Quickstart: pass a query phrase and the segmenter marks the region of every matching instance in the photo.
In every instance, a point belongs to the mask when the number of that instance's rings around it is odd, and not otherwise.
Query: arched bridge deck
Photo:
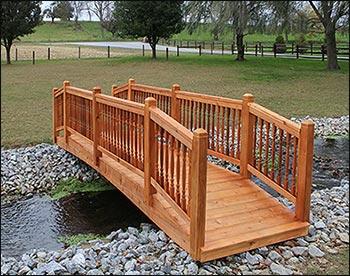
[[[169,89],[136,84],[131,78],[127,84],[120,87],[112,86],[112,96],[102,94],[100,88],[96,87],[91,91],[73,87],[66,80],[62,88],[53,88],[53,111],[54,141],[61,147],[83,160],[101,174],[123,193],[172,239],[188,252],[194,260],[207,261],[308,234],[312,172],[313,138],[313,122],[305,121],[300,126],[254,103],[253,95],[245,94],[242,101],[181,91],[178,84]],[[251,180],[252,173],[296,206],[292,211]],[[215,157],[239,166],[239,174],[207,162],[208,154]]]

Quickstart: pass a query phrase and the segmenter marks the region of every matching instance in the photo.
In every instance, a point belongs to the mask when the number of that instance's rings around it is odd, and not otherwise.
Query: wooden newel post
[[[177,97],[177,91],[180,91],[180,85],[176,84],[175,83],[172,87],[171,102],[171,117],[176,120],[179,121],[180,107],[178,104]]]
[[[68,118],[67,109],[68,111],[67,105],[68,101],[67,96],[67,87],[70,86],[70,82],[68,81],[64,81],[63,84],[63,113],[64,117],[63,118],[64,136],[65,143],[68,143],[68,133],[67,126]]]
[[[252,138],[253,134],[253,121],[249,112],[249,103],[254,103],[254,96],[251,94],[246,94],[243,96],[242,113],[242,124],[241,143],[240,166],[240,175],[245,178],[249,178],[252,176],[248,170],[248,164],[252,161],[253,149],[253,144],[252,146],[253,140]]]
[[[53,142],[56,143],[57,143],[57,133],[56,129],[57,125],[57,109],[55,99],[55,94],[58,89],[59,88],[53,88],[52,91],[52,111],[53,129]]]
[[[155,169],[158,141],[156,141],[155,130],[155,126],[151,118],[151,109],[156,108],[157,104],[155,98],[150,97],[145,100],[144,119],[144,200],[146,205],[151,206],[152,204],[152,194],[155,193],[155,189],[152,187],[151,182],[152,177],[155,177]]]
[[[199,260],[201,247],[204,246],[205,237],[206,207],[206,197],[207,175],[207,160],[208,138],[208,133],[203,129],[196,129],[193,133],[193,135],[191,165],[191,169],[190,206],[190,249],[191,257],[196,260]]]
[[[114,91],[119,87],[116,85],[112,85],[111,90],[111,96],[114,96]]]
[[[297,187],[297,193],[295,209],[295,214],[298,219],[302,221],[309,221],[310,213],[311,190],[312,186],[313,153],[314,141],[314,123],[310,120],[302,121],[299,142],[298,164]]]
[[[96,95],[101,93],[101,88],[99,87],[94,87],[93,90],[93,111],[92,109],[93,115],[93,159],[94,165],[98,166],[99,164],[99,159],[102,155],[100,151],[98,149],[100,137],[100,114],[98,104],[96,99]]]
[[[132,89],[132,85],[135,84],[135,80],[131,78],[128,80],[128,94],[127,99],[129,100],[133,100]]]

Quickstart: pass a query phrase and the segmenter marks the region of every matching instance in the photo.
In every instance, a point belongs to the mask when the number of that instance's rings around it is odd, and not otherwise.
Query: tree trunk
[[[5,47],[6,48],[6,52],[7,64],[11,64],[10,50],[11,46],[12,45]]]
[[[237,52],[238,52],[237,55],[236,61],[242,61],[246,60],[244,58],[244,48],[243,39],[244,35],[242,34],[237,34],[236,36]]]
[[[150,46],[152,50],[152,59],[156,59],[156,44],[154,43],[150,43]]]
[[[336,46],[335,29],[336,28],[330,28],[330,30],[326,30],[327,50],[327,60],[328,64],[327,69],[330,70],[338,70],[341,68],[340,67],[337,60]]]

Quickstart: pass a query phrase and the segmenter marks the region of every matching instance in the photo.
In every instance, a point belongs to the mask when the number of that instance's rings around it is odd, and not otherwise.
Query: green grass
[[[164,57],[164,53],[159,53],[159,60],[151,60],[149,52],[145,57],[137,56],[103,59],[61,60],[39,61],[34,65],[29,62],[15,62],[11,65],[1,65],[1,145],[5,147],[12,147],[52,141],[52,106],[51,92],[53,87],[61,87],[64,80],[71,80],[71,85],[91,90],[95,86],[101,86],[103,93],[110,94],[111,84],[124,85],[130,77],[135,79],[137,83],[169,88],[175,83],[179,84],[183,90],[240,99],[246,93],[253,93],[256,102],[288,118],[293,117],[303,117],[307,115],[316,117],[333,116],[340,116],[349,114],[349,69],[348,62],[340,61],[341,71],[331,72],[326,70],[326,62],[312,60],[280,59],[248,56],[246,63],[235,62],[233,56],[211,56],[183,55],[176,57],[172,52],[167,62]]]
[[[100,27],[99,22],[93,21],[79,21],[80,26],[77,29],[73,21],[58,21],[53,23],[45,21],[42,25],[37,26],[35,29],[35,33],[25,36],[20,40],[23,42],[49,42],[72,41],[101,41],[116,40],[111,33],[105,30],[104,34],[105,34],[104,38],[101,37]],[[213,37],[210,33],[209,28],[199,27],[190,35],[187,28],[178,34],[173,35],[172,39],[181,40],[213,41]],[[272,43],[276,41],[277,34],[268,35],[266,34],[248,34],[244,37],[244,41],[251,42],[255,42]],[[225,34],[219,35],[219,41],[232,41],[232,31],[228,28]],[[310,41],[323,42],[324,38],[324,34],[318,34],[313,36],[309,35],[306,35],[306,39]],[[337,42],[349,42],[349,34],[343,35],[337,32],[336,36]],[[295,40],[298,34],[290,34],[289,39],[291,42]]]
[[[99,22],[93,21],[80,21],[78,29],[73,21],[58,21],[54,23],[48,22],[44,22],[40,25],[35,28],[35,33],[25,36],[20,40],[23,42],[49,42],[72,41],[100,41],[113,40],[112,34],[105,30],[104,32],[104,36],[102,39],[101,35]]]
[[[115,187],[105,180],[103,179],[96,180],[88,182],[82,182],[75,178],[70,178],[66,180],[61,180],[56,186],[50,193],[51,197],[51,199],[56,200],[64,197],[70,194],[78,192],[94,192],[110,190],[115,190]]]
[[[107,239],[98,234],[88,233],[89,234],[84,234],[70,235],[62,236],[58,238],[59,243],[60,242],[63,242],[66,246],[77,245],[82,242],[98,239],[106,240],[107,242]]]

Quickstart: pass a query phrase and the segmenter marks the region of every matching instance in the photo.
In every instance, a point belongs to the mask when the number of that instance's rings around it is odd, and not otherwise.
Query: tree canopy
[[[41,9],[40,7],[41,1],[1,1],[1,44],[5,45],[7,57],[7,64],[11,64],[10,51],[11,47],[14,41],[25,35],[30,34],[34,32],[34,28],[42,22]]]
[[[160,38],[168,39],[174,34],[179,33],[184,27],[183,21],[182,6],[183,1],[116,1],[114,15],[116,25],[120,35],[122,36],[137,37],[146,37],[152,49],[152,58],[156,58],[156,45]]]

